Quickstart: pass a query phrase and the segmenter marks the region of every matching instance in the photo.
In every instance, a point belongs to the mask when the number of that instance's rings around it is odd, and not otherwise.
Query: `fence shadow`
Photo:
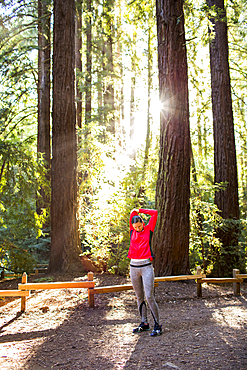
[[[15,317],[10,320],[6,323],[1,326],[0,327],[0,333],[1,333],[3,329],[14,322],[23,314],[22,312],[18,312]]]

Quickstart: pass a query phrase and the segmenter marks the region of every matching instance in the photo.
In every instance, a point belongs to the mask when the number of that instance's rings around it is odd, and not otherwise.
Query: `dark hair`
[[[142,223],[143,221],[141,217],[139,216],[133,216],[131,222],[132,224],[140,222]]]

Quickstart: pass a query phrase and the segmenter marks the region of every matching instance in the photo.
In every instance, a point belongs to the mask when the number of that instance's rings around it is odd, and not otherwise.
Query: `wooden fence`
[[[197,295],[198,297],[202,297],[202,284],[205,283],[212,283],[216,284],[223,283],[232,283],[233,285],[234,295],[239,295],[240,293],[240,283],[243,282],[243,279],[247,279],[247,274],[240,274],[238,269],[233,269],[233,278],[205,278],[207,277],[199,278],[197,281]]]
[[[55,289],[78,288],[88,288],[88,297],[89,307],[94,308],[94,295],[98,294],[122,291],[133,289],[132,284],[127,284],[111,286],[105,286],[95,287],[95,283],[93,280],[93,272],[88,272],[88,281],[62,282],[27,283],[27,275],[25,272],[22,277],[22,282],[18,286],[18,290],[0,290],[0,296],[17,296],[21,297],[21,312],[26,311],[26,300],[31,290]],[[201,268],[197,267],[197,274],[193,275],[163,276],[165,277],[155,277],[154,287],[157,287],[160,282],[168,281],[197,280],[197,296],[202,298],[202,283],[233,283],[234,295],[240,295],[240,283],[243,282],[243,279],[247,279],[247,274],[240,274],[238,269],[233,269],[233,278],[206,278],[206,275],[201,273]]]
[[[46,283],[48,282],[40,283],[28,283],[27,280],[27,275],[25,272],[22,276],[22,281],[18,286],[18,290],[0,290],[0,296],[20,296],[21,298],[21,312],[25,312],[26,308],[26,299],[28,295],[29,297],[29,292],[32,290],[58,289],[79,288],[93,288],[95,284],[95,282],[91,280],[85,281],[63,282],[54,282]],[[92,279],[91,277],[90,275],[90,279]]]

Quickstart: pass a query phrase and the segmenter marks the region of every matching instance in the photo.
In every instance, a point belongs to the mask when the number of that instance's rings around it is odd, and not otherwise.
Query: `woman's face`
[[[135,231],[140,232],[143,230],[143,223],[141,222],[136,222],[138,223],[133,223],[133,227]]]

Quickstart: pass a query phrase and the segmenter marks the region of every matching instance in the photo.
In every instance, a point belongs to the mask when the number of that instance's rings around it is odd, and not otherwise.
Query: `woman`
[[[141,316],[141,323],[137,328],[133,329],[133,333],[150,330],[147,318],[147,310],[144,295],[145,296],[151,311],[154,321],[154,328],[150,335],[153,336],[162,335],[162,327],[159,323],[159,310],[154,295],[154,271],[151,262],[153,259],[151,244],[152,237],[156,224],[158,213],[156,210],[144,209],[134,209],[130,215],[130,246],[128,256],[131,259],[130,264],[130,274],[131,280],[137,299],[138,308]],[[139,213],[151,215],[149,222],[146,226]]]

